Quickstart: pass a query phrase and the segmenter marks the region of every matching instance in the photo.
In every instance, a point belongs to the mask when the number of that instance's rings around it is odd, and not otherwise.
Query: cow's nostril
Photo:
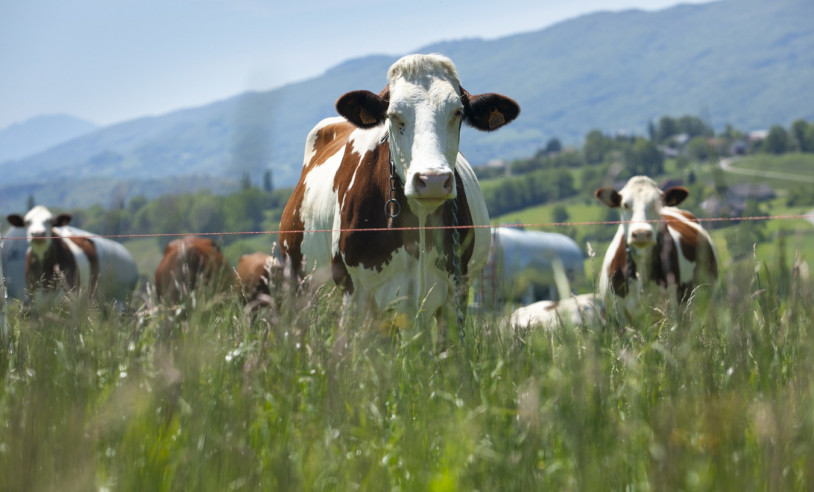
[[[426,189],[427,188],[427,184],[425,180],[423,179],[421,175],[415,175],[414,180],[414,185],[416,189],[419,193]]]
[[[447,193],[451,192],[452,188],[452,175],[450,174],[446,181],[444,183],[444,189]]]

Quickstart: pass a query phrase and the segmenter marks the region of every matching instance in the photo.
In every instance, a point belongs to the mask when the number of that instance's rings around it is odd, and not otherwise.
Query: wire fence
[[[207,237],[289,234],[301,234],[347,232],[374,232],[399,231],[469,229],[479,229],[497,227],[534,228],[581,227],[588,226],[619,225],[633,222],[618,220],[605,220],[601,221],[576,221],[554,222],[492,224],[425,226],[362,228],[321,229],[287,230],[283,229],[263,231],[209,232],[159,233],[131,234],[86,234],[74,236],[66,235],[47,237],[42,239],[53,239],[77,237],[88,238],[129,239],[159,237],[181,237],[192,235]],[[695,218],[698,222],[704,223],[784,220],[807,220],[814,225],[814,212],[807,214],[795,214],[768,216],[727,217]],[[654,219],[634,222],[663,223],[674,220]],[[5,241],[26,240],[26,237],[3,237]]]

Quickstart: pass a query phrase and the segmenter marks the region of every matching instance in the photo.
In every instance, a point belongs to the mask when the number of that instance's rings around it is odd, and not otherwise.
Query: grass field
[[[0,474],[3,490],[809,490],[814,482],[814,297],[810,280],[790,263],[748,260],[726,265],[720,287],[707,298],[699,298],[685,311],[652,311],[628,326],[584,326],[518,334],[501,331],[498,314],[469,312],[463,345],[454,339],[443,353],[429,339],[428,327],[412,326],[393,338],[382,330],[390,318],[338,321],[340,298],[330,289],[286,301],[286,309],[250,316],[230,297],[164,308],[148,308],[140,298],[126,314],[81,302],[67,302],[35,314],[10,307],[11,334],[0,349]]]

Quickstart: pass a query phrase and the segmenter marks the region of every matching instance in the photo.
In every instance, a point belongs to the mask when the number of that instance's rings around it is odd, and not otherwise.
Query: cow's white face
[[[408,199],[426,213],[430,213],[446,200],[457,197],[454,174],[459,148],[461,123],[466,122],[476,128],[488,131],[496,129],[513,120],[519,113],[519,106],[512,100],[498,94],[471,95],[460,86],[455,68],[450,60],[440,55],[409,55],[396,62],[388,72],[388,87],[378,95],[365,91],[356,91],[345,94],[337,102],[337,111],[358,127],[371,128],[384,123],[389,133],[390,154],[398,175],[404,184],[404,192]]]
[[[689,195],[685,187],[673,187],[663,192],[651,178],[644,176],[637,176],[630,179],[619,192],[609,188],[601,188],[595,191],[595,195],[599,200],[610,207],[621,209],[621,218],[627,244],[633,246],[638,250],[652,248],[656,242],[656,225],[660,217],[660,212],[663,206],[674,206],[683,201]]]
[[[52,227],[58,227],[66,225],[70,222],[71,218],[70,214],[61,214],[55,217],[45,206],[34,206],[23,218],[16,214],[10,215],[8,217],[9,222],[16,227],[24,227],[26,230],[26,236],[32,253],[39,258],[43,256],[50,245],[52,234]]]
[[[390,80],[390,103],[386,113],[391,155],[397,172],[403,183],[405,195],[421,207],[432,211],[445,201],[456,197],[454,173],[459,147],[461,125],[464,115],[464,108],[457,79],[453,72],[439,67],[435,73],[414,78],[409,72],[396,72]]]

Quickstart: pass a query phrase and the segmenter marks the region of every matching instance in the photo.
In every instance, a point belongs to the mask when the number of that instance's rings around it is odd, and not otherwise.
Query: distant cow
[[[272,292],[272,286],[280,286],[282,282],[283,267],[281,262],[273,256],[260,252],[242,255],[237,265],[237,286],[244,302],[248,303],[257,300],[268,302]]]
[[[603,303],[597,294],[582,294],[560,300],[544,300],[517,309],[510,315],[510,325],[514,330],[538,327],[545,329],[553,329],[564,324],[576,325],[591,324],[602,326],[605,320],[605,312]]]
[[[7,217],[10,224],[19,228],[25,228],[28,245],[25,267],[26,287],[30,295],[43,291],[85,291],[103,298],[125,300],[132,292],[137,280],[137,268],[132,256],[121,244],[104,238],[92,237],[89,233],[67,226],[73,217],[69,214],[54,215],[44,206],[35,206],[23,217],[14,213]]]
[[[691,213],[675,208],[690,194],[686,188],[678,186],[662,191],[652,179],[644,176],[637,176],[630,179],[624,187],[618,192],[610,188],[600,188],[595,191],[596,198],[610,208],[621,208],[621,224],[606,253],[599,281],[599,288],[608,308],[613,303],[620,303],[629,319],[642,308],[642,293],[650,286],[657,286],[663,289],[676,290],[676,299],[680,302],[685,301],[697,286],[717,279],[718,273],[717,259],[711,238]]]
[[[489,225],[484,198],[470,165],[459,152],[460,129],[463,122],[483,131],[496,130],[516,118],[520,107],[510,98],[496,94],[471,95],[461,87],[454,64],[440,55],[411,55],[398,60],[388,70],[388,85],[379,95],[366,91],[349,92],[337,99],[336,110],[345,118],[328,118],[319,123],[307,136],[302,176],[285,208],[280,225],[280,248],[295,271],[329,268],[333,279],[360,310],[381,311],[398,299],[398,309],[413,320],[418,313],[423,324],[434,317],[441,323],[454,322],[456,285],[463,291],[484,266],[491,242],[488,228],[460,229],[460,275],[456,281],[452,230],[417,230],[421,227]],[[362,228],[416,228],[408,230],[358,231]]]
[[[170,242],[165,248],[163,257],[155,273],[155,283],[156,295],[159,300],[170,302],[176,302],[180,300],[187,294],[201,288],[211,289],[208,293],[215,293],[227,289],[231,282],[231,270],[227,260],[213,240],[191,235]]]

